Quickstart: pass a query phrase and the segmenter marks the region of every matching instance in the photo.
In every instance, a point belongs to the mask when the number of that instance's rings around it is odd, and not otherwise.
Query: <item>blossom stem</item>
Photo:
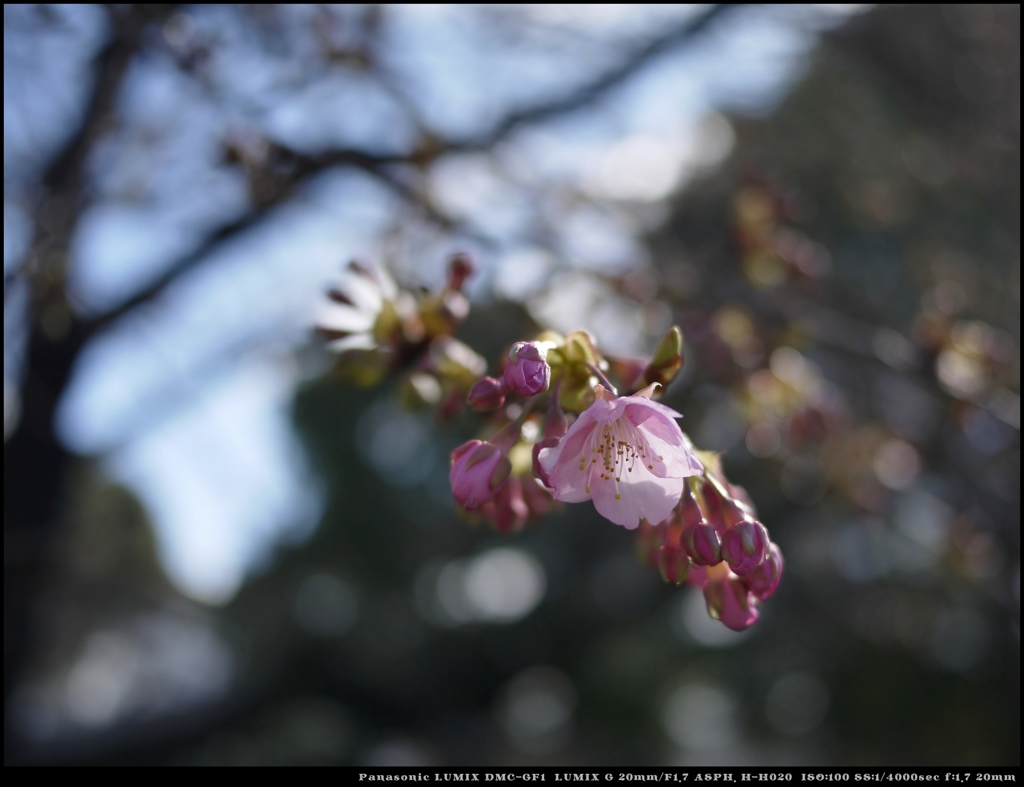
[[[590,370],[593,375],[597,377],[600,383],[613,394],[617,395],[617,388],[610,382],[605,374],[594,364],[590,362],[585,362],[586,367]]]
[[[506,453],[520,438],[522,426],[525,420],[535,406],[539,396],[535,396],[526,400],[519,415],[511,422],[505,426],[488,441]]]
[[[550,395],[551,397],[551,406],[561,413],[560,396],[560,390],[563,378],[559,375],[554,381],[551,387]]]
[[[693,476],[687,479],[693,499],[696,504],[701,516],[701,520],[709,521],[708,514],[708,505],[704,497],[700,482],[700,476]]]

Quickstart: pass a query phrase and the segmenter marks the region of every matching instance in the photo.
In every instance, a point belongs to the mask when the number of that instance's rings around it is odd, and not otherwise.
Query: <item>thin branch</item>
[[[169,266],[167,270],[147,286],[113,309],[99,316],[88,324],[87,330],[91,334],[111,324],[136,308],[155,299],[171,284],[203,263],[211,254],[256,226],[274,210],[287,202],[299,191],[317,176],[333,168],[346,165],[358,168],[383,180],[390,188],[398,189],[398,182],[384,173],[382,166],[401,159],[386,155],[378,156],[355,150],[335,150],[316,156],[304,156],[281,146],[275,146],[271,154],[275,166],[288,172],[287,176],[281,178],[275,193],[255,206],[242,216],[221,226],[206,237],[198,246]],[[407,191],[402,195],[410,198]]]
[[[64,299],[65,295],[62,290],[63,271],[47,271],[47,276],[32,276],[27,267],[29,261],[40,259],[46,249],[66,250],[78,223],[86,193],[86,162],[97,141],[109,128],[123,81],[133,60],[143,44],[145,30],[152,22],[159,22],[175,11],[177,5],[153,6],[146,12],[113,8],[109,11],[112,30],[110,39],[94,58],[92,66],[96,79],[78,127],[52,159],[40,178],[45,198],[36,208],[34,237],[20,264],[14,266],[4,277],[5,295],[15,279],[26,274],[31,275],[36,300]],[[51,230],[44,230],[41,215],[44,210],[56,215],[56,221],[50,216]]]
[[[431,219],[451,229],[456,226],[453,221],[422,200],[388,170],[388,165],[403,164],[422,165],[424,155],[418,150],[408,154],[376,154],[353,149],[333,150],[309,157],[277,145],[272,154],[277,164],[290,171],[289,177],[283,180],[278,193],[242,217],[223,226],[214,232],[194,250],[169,267],[166,272],[145,288],[111,311],[99,317],[88,326],[89,334],[117,320],[130,311],[154,299],[171,283],[200,264],[215,250],[255,226],[274,208],[283,203],[313,177],[335,166],[353,166],[373,175],[407,199],[421,205]],[[493,128],[476,138],[454,142],[440,142],[435,149],[437,156],[445,153],[488,149],[519,127],[573,112],[622,84],[658,56],[701,35],[715,22],[737,7],[732,5],[714,5],[633,52],[613,68],[563,96],[508,115]]]
[[[574,89],[565,95],[510,114],[481,136],[450,145],[452,150],[477,150],[489,148],[506,137],[518,127],[546,120],[578,110],[627,81],[655,58],[701,35],[714,23],[740,6],[729,4],[716,4],[631,53],[618,64],[588,83]]]

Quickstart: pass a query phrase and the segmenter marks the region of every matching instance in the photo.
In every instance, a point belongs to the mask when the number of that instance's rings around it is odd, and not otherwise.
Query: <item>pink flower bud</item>
[[[468,394],[467,401],[475,410],[482,412],[490,411],[501,407],[505,400],[505,388],[502,382],[488,376],[482,378],[473,385]]]
[[[666,583],[680,585],[687,580],[690,570],[690,563],[685,553],[679,548],[667,544],[660,547],[658,566],[663,579]]]
[[[716,565],[722,561],[720,544],[718,535],[713,526],[704,521],[684,525],[681,539],[683,549],[696,566],[711,566]]]
[[[680,540],[682,548],[696,566],[713,566],[721,562],[721,547],[717,531],[705,518],[702,510],[688,484],[684,483],[683,495],[680,504],[683,522]]]
[[[709,615],[713,618],[719,620],[731,630],[742,631],[755,623],[759,617],[755,599],[751,597],[742,581],[734,577],[730,577],[721,581],[708,582],[703,589]]]
[[[708,568],[697,566],[692,566],[687,580],[688,584],[694,587],[702,589],[708,584]]]
[[[458,504],[468,510],[473,510],[492,499],[507,479],[511,471],[511,463],[502,451],[492,444],[478,440],[471,440],[454,450],[451,456],[450,482],[453,496]]]
[[[538,343],[516,342],[509,351],[509,360],[504,371],[504,380],[508,388],[523,396],[533,396],[547,390],[550,382],[551,370],[546,360],[547,348]]]
[[[781,579],[784,567],[783,557],[777,545],[772,544],[769,554],[761,565],[745,578],[745,582],[748,589],[756,598],[763,601],[773,595]]]
[[[523,496],[523,480],[517,477],[512,477],[500,488],[491,502],[486,503],[483,507],[484,512],[499,533],[517,532],[524,527],[529,514],[529,510]],[[532,479],[528,481],[533,484]]]
[[[761,523],[754,521],[740,521],[723,534],[721,540],[721,554],[734,573],[740,576],[749,575],[762,564],[770,548],[770,541],[766,530]]]

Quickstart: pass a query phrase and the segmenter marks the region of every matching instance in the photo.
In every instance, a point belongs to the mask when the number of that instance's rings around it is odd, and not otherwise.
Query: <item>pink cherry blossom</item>
[[[679,413],[642,395],[614,397],[599,386],[597,399],[572,425],[557,445],[539,450],[538,460],[557,501],[580,502],[593,498],[595,507],[602,516],[629,529],[637,528],[641,518],[654,523],[667,519],[681,497],[685,477],[702,474],[703,468],[691,451],[690,445],[674,419],[682,417]]]

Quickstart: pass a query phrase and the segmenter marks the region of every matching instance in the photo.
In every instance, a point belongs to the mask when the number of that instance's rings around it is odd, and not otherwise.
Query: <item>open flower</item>
[[[557,445],[542,449],[538,455],[539,462],[554,491],[555,499],[567,502],[581,502],[592,498],[600,515],[630,529],[637,528],[641,518],[658,523],[667,518],[680,499],[684,478],[702,473],[703,469],[691,450],[675,419],[682,416],[668,407],[651,401],[646,391],[637,395],[616,397],[598,385],[595,402],[580,415]]]
[[[400,290],[385,269],[354,260],[348,266],[341,281],[328,291],[328,300],[320,305],[316,317],[317,332],[328,341],[327,348],[336,353],[372,350],[390,344],[401,331],[402,321],[409,318],[415,311],[415,301],[411,295]]]

